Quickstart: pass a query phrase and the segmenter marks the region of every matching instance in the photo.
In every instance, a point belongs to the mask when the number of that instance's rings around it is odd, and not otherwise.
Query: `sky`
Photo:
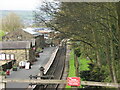
[[[0,10],[34,10],[34,9],[38,7],[36,6],[38,6],[43,2],[41,1],[45,1],[43,0],[0,0]],[[55,1],[53,0],[45,0],[47,1]],[[114,1],[119,1],[117,0],[111,0]],[[64,1],[66,0],[62,0]],[[84,1],[86,0],[82,0]],[[76,0],[74,0],[74,1],[75,1]],[[80,0],[78,0],[78,1],[79,1]],[[109,1],[110,0],[108,0],[108,1]]]
[[[37,6],[41,4],[43,0],[0,0],[0,10],[35,10],[33,9],[37,8]]]

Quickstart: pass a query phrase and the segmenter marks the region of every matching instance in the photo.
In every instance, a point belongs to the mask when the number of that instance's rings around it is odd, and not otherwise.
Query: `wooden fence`
[[[32,83],[39,84],[37,83],[42,84],[67,84],[67,80],[53,80],[55,79],[49,80],[45,80],[37,79],[38,80],[31,79],[25,79],[27,80],[23,79],[25,80],[19,79],[5,79],[4,77],[0,77],[0,90],[3,88],[5,88],[5,83],[10,82],[23,83],[23,82],[26,83]],[[118,88],[119,87],[120,89],[120,84],[116,83],[112,83],[100,82],[86,81],[81,81],[81,83],[80,81],[81,85],[96,86],[102,86],[114,88]]]

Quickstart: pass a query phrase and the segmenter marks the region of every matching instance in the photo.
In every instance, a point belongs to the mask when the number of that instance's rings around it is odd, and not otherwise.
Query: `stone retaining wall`
[[[1,50],[1,53],[12,54],[16,55],[15,56],[15,60],[17,61],[18,64],[18,62],[28,60],[33,61],[35,58],[35,54],[34,56],[33,52],[28,49],[17,49],[15,50]]]

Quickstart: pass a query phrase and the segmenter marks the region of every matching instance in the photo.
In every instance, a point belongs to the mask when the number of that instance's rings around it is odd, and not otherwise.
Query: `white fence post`
[[[0,75],[0,90],[5,90],[6,86],[6,83],[3,82],[3,79],[5,79],[5,76]]]

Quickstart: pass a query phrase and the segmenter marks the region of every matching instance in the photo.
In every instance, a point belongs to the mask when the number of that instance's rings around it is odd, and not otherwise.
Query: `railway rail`
[[[53,62],[48,71],[45,75],[52,76],[54,77],[48,79],[59,79],[60,80],[63,74],[64,66],[65,57],[66,51],[66,47],[64,46],[65,47],[61,46],[60,46],[58,51]],[[34,89],[32,90],[40,90],[44,89],[44,90],[49,88],[50,90],[50,88],[54,89],[58,88],[59,84],[50,84],[52,85],[48,84],[44,85],[46,84],[39,84],[41,85],[36,85]]]

